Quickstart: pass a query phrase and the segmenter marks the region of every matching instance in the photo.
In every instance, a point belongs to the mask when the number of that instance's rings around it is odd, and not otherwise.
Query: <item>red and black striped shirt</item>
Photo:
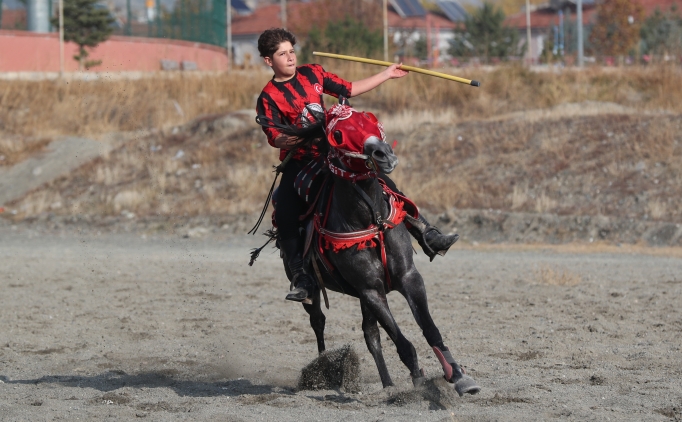
[[[326,72],[319,64],[309,64],[297,67],[295,77],[283,82],[277,82],[272,79],[264,88],[257,101],[257,115],[264,115],[277,123],[292,124],[300,121],[301,116],[307,114],[306,106],[324,111],[323,93],[336,97],[341,96],[349,98],[351,94],[352,84],[332,73]],[[317,155],[317,148],[313,144],[312,151],[299,148],[293,159],[302,159],[304,155],[313,157]],[[276,129],[263,127],[269,143],[274,147],[274,141],[281,133]],[[286,157],[288,150],[280,149],[280,161]]]

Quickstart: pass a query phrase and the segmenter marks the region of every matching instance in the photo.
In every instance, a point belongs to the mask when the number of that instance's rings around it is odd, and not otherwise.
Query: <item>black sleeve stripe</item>
[[[256,106],[257,115],[266,115],[266,112],[264,104],[264,99],[265,93],[261,93],[257,100],[257,108]]]
[[[299,98],[303,98],[305,99],[309,97],[309,94],[301,82],[302,77],[305,75],[299,74],[297,78],[290,83],[292,87],[296,92]]]
[[[284,118],[277,107],[271,96],[267,92],[262,92],[257,101],[257,111],[258,115],[263,115],[271,119],[276,123],[286,123]],[[271,146],[274,146],[274,139],[281,134],[277,129],[262,127],[263,131],[266,135]]]
[[[324,89],[334,94],[337,98],[339,96],[343,96],[349,98],[351,94],[346,86],[331,79],[325,79]]]
[[[266,92],[262,92],[257,101],[257,111],[258,115],[264,115],[269,118],[273,118],[273,112],[271,104],[273,104],[272,99]]]
[[[305,66],[301,66],[299,69],[299,73],[307,78],[311,83],[313,85],[317,83],[320,83],[319,79],[314,71],[312,67],[314,65],[307,65]]]

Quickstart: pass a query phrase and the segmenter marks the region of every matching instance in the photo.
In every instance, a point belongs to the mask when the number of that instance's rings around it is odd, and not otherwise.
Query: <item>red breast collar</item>
[[[332,195],[330,195],[327,206],[327,211],[323,222],[320,214],[315,214],[313,222],[314,224],[314,229],[320,236],[319,252],[321,257],[324,257],[324,249],[331,249],[335,254],[344,249],[350,248],[357,245],[358,251],[369,247],[379,247],[383,266],[387,292],[392,291],[392,286],[387,263],[387,256],[385,248],[384,235],[385,231],[394,228],[403,222],[407,213],[404,209],[404,204],[399,195],[389,189],[383,182],[381,185],[389,201],[389,214],[381,226],[372,224],[366,229],[353,232],[347,232],[343,233],[330,231],[325,228],[331,202]]]

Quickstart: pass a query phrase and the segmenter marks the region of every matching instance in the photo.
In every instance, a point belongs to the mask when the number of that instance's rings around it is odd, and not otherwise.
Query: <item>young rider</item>
[[[353,82],[346,81],[316,64],[298,66],[294,46],[296,42],[295,36],[285,29],[273,28],[261,33],[258,42],[258,49],[265,62],[274,71],[274,76],[264,88],[257,101],[257,113],[276,123],[293,124],[313,120],[315,112],[324,112],[323,93],[337,97],[351,98],[369,91],[390,79],[402,78],[408,74],[395,64],[368,78]],[[303,240],[300,235],[298,218],[306,209],[306,205],[299,197],[294,187],[294,181],[299,171],[311,160],[320,155],[315,143],[304,148],[300,147],[302,138],[286,135],[275,128],[262,126],[270,145],[280,149],[280,160],[284,160],[291,149],[296,149],[293,158],[285,165],[277,193],[277,211],[275,216],[278,229],[278,241],[286,257],[294,288],[285,299],[301,302],[312,293],[313,281],[305,269],[302,258]],[[443,254],[457,239],[456,235],[443,235],[420,216],[420,220],[425,226],[420,230],[414,226],[410,231],[422,244],[425,239],[432,260],[435,253]],[[393,182],[385,175],[380,175],[391,189],[400,192]]]

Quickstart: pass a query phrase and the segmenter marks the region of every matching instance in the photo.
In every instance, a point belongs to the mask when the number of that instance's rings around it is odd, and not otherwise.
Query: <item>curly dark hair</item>
[[[296,43],[296,37],[290,32],[282,28],[272,28],[263,32],[258,39],[258,49],[261,57],[272,57],[277,50],[280,44],[289,41],[293,47]]]

